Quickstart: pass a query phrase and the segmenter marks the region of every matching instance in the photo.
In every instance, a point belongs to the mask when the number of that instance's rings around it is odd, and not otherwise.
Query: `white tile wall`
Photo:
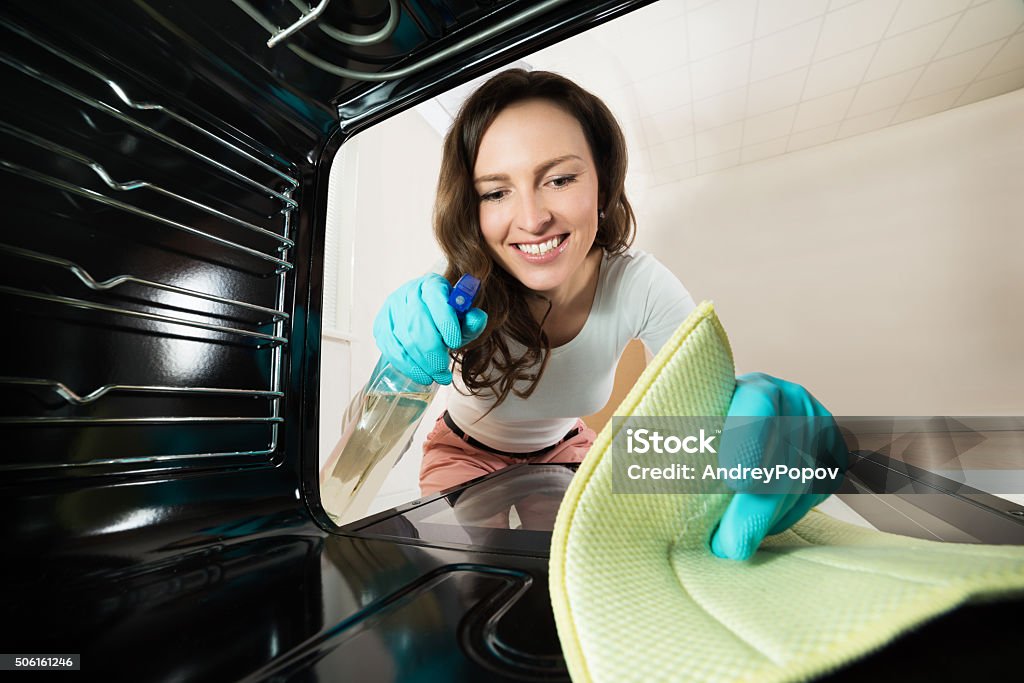
[[[788,136],[792,129],[797,110],[795,105],[746,119],[743,140],[744,146],[753,145]]]
[[[641,126],[647,141],[650,145],[655,146],[665,142],[687,136],[692,140],[692,135],[694,131],[692,107],[685,106],[641,118]]]
[[[1008,40],[992,60],[979,75],[979,79],[984,79],[1021,68],[1024,64],[1024,32],[1019,32]]]
[[[836,136],[840,125],[839,122],[817,128],[794,133],[789,137],[789,141],[787,147],[787,151],[791,152],[826,143],[832,141]]]
[[[649,148],[649,156],[652,169],[659,170],[693,160],[695,156],[694,147],[694,137],[686,136],[671,140]]]
[[[840,9],[856,2],[858,0],[831,0],[829,7],[829,11]]]
[[[1009,36],[1020,29],[1024,19],[1020,2],[997,0],[972,8],[964,13],[936,56],[943,57],[952,55],[989,43],[994,39]]]
[[[682,0],[685,2],[686,10],[689,11],[693,11],[719,0]],[[676,0],[677,2],[680,0]]]
[[[809,67],[804,67],[773,77],[750,83],[748,90],[748,97],[747,116],[754,116],[798,103],[809,73]]]
[[[799,106],[793,130],[800,131],[816,128],[841,121],[844,117],[853,99],[856,89],[851,88],[844,91],[812,100],[803,101]]]
[[[664,169],[651,177],[650,187],[679,181],[693,176],[697,174],[696,162],[690,161]]]
[[[625,72],[633,74],[660,73],[669,69],[687,64],[692,58],[692,50],[687,41],[687,18],[681,15],[671,18],[617,28],[614,34],[598,34],[597,40],[602,48],[599,54],[619,61]],[[593,62],[593,56],[586,61]]]
[[[648,114],[653,114],[677,108],[692,101],[691,77],[689,67],[677,67],[658,75],[645,77],[627,86],[631,91],[639,110]]]
[[[919,28],[896,35],[881,42],[869,68],[864,76],[865,80],[872,80],[925,64],[932,60],[957,21],[958,17],[948,17]]]
[[[825,59],[861,47],[878,42],[883,36],[898,5],[890,0],[862,0],[827,15],[821,33],[815,55],[815,59]]]
[[[691,59],[696,60],[704,58],[730,48],[749,43],[753,35],[757,3],[746,0],[720,0],[699,9],[691,11],[687,16],[687,24]]]
[[[969,0],[903,0],[899,5],[897,12],[889,28],[888,35],[902,33],[946,17],[954,16],[958,19],[962,12],[969,7]]]
[[[760,37],[803,23],[813,18],[821,16],[827,9],[827,0],[776,0],[778,1],[759,3],[757,10],[757,18],[755,36]]]
[[[698,173],[709,173],[723,170],[735,166],[739,165],[741,153],[739,148],[728,152],[698,159],[697,164]]]
[[[972,103],[990,97],[1001,95],[1024,87],[1024,67],[1012,71],[1006,72],[994,77],[977,81],[967,87],[955,104],[959,106]]]
[[[694,99],[702,99],[744,86],[748,83],[751,69],[751,45],[747,44],[740,47],[724,51],[704,59],[691,62],[690,67],[692,95]]]
[[[882,128],[888,126],[899,107],[892,107],[866,114],[844,119],[837,134],[837,139],[861,134]]]
[[[742,121],[696,133],[696,157],[699,159],[720,154],[740,147],[742,143],[743,126]]]
[[[738,121],[745,117],[747,98],[747,88],[743,87],[725,93],[701,100],[696,101],[692,104],[694,129],[698,131]]]
[[[921,98],[910,100],[901,106],[891,122],[895,124],[940,112],[950,108],[965,89],[961,86]]]
[[[803,90],[803,99],[813,99],[849,88],[854,88],[862,82],[867,68],[876,52],[876,45],[869,45],[841,55],[815,63],[810,69],[806,83]]]
[[[788,137],[780,137],[770,141],[754,144],[745,144],[743,148],[741,157],[742,163],[749,163],[780,155],[786,152]]]
[[[995,42],[963,52],[953,56],[933,62],[927,66],[920,79],[911,92],[910,97],[917,98],[941,92],[952,86],[965,85],[972,81],[989,62],[994,56],[1001,46],[1000,42]]]
[[[907,71],[863,84],[859,88],[847,116],[857,116],[900,104],[906,100],[911,90],[915,85],[926,67],[919,67]]]
[[[818,18],[758,39],[754,43],[753,61],[750,71],[751,80],[755,81],[791,71],[809,65],[821,31],[822,20]]]
[[[623,123],[638,154],[631,159],[632,173],[652,186],[868,132],[968,104],[1024,87],[1024,0],[661,0],[527,58],[533,68],[558,70],[602,96]]]

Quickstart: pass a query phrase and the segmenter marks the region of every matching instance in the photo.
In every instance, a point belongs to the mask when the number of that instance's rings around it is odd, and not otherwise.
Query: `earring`
[[[598,216],[599,221],[603,221],[605,219],[606,215],[604,210],[603,209],[599,209]]]

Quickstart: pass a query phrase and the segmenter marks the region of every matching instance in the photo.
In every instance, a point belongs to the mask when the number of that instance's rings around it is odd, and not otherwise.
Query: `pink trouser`
[[[575,436],[559,443],[548,452],[538,456],[519,458],[500,455],[474,447],[455,434],[442,419],[438,418],[433,429],[427,436],[423,446],[424,452],[420,473],[420,489],[424,496],[450,488],[480,476],[520,463],[578,463],[582,461],[596,438],[596,433],[580,419],[576,425],[579,431]]]

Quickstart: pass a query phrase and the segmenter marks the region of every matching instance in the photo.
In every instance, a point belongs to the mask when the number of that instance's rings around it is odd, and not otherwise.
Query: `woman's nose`
[[[540,196],[533,194],[524,194],[520,203],[519,219],[520,227],[524,230],[533,233],[541,233],[551,221],[551,214]]]

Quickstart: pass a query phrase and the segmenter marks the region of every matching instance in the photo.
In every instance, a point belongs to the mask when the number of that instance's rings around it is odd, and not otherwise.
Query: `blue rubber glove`
[[[828,410],[801,386],[761,373],[751,373],[737,378],[737,386],[729,408],[719,455],[719,466],[741,465],[775,467],[783,463],[790,467],[839,468],[839,477],[807,482],[785,478],[771,484],[747,479],[732,486],[740,491],[734,495],[711,539],[711,549],[716,556],[727,559],[744,560],[752,556],[766,535],[781,533],[839,488],[849,462],[849,453],[838,427]],[[743,425],[730,433],[730,421]]]
[[[373,329],[375,339],[384,359],[413,381],[426,385],[436,382],[443,385],[451,384],[452,376],[449,366],[449,349],[457,349],[479,336],[485,330],[487,314],[478,308],[470,308],[461,319],[447,301],[452,287],[447,280],[438,274],[432,273],[404,284],[389,296],[375,318]]]

